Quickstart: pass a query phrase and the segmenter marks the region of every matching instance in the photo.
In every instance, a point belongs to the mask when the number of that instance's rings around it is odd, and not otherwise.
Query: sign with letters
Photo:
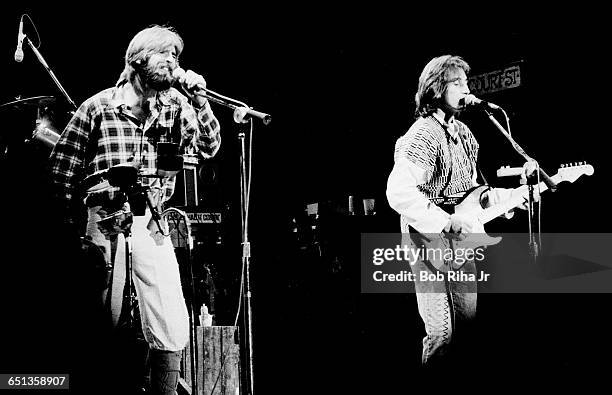
[[[191,224],[202,224],[209,223],[207,224],[221,223],[221,213],[213,212],[186,212]]]
[[[217,224],[221,223],[222,219],[220,212],[185,212],[189,220],[190,224]],[[175,221],[179,219],[180,215],[174,212],[170,212],[168,215],[168,219]]]
[[[520,86],[521,84],[521,75],[520,64],[515,64],[503,69],[469,77],[468,84],[471,93],[478,95],[504,90]]]

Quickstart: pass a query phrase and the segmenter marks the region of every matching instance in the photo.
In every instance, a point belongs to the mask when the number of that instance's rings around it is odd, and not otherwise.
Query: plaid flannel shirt
[[[209,158],[215,155],[221,145],[220,126],[212,111],[208,102],[198,110],[193,108],[186,97],[173,88],[158,93],[150,108],[150,113],[144,124],[140,122],[123,100],[122,90],[125,84],[102,91],[85,101],[78,109],[66,127],[54,148],[50,158],[52,176],[59,198],[65,201],[66,207],[70,206],[70,201],[82,192],[81,183],[86,177],[119,164],[133,161],[141,162],[142,173],[156,173],[157,142],[169,142],[180,143],[181,150],[190,147],[201,153],[204,158]],[[160,179],[143,177],[142,184],[161,189],[163,202],[173,195],[175,182],[174,177]],[[112,199],[118,189],[112,188],[102,192]]]

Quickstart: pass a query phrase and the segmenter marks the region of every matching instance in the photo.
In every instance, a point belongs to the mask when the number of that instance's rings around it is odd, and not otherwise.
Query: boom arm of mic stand
[[[495,118],[487,109],[484,109],[487,115],[492,122],[497,128],[511,143],[516,152],[520,154],[527,161],[534,161],[523,149],[511,136]],[[540,176],[547,186],[552,192],[556,191],[557,185],[546,173],[539,165],[538,169]]]
[[[67,100],[72,106],[75,111],[77,107],[74,101],[70,97],[61,84],[40,53],[25,34],[25,39],[30,47],[37,57],[40,62],[49,74],[61,92]]]
[[[199,93],[197,94],[206,98],[211,101],[229,108],[234,110],[234,120],[238,123],[242,123],[244,118],[248,116],[257,118],[261,120],[264,125],[268,125],[271,121],[271,116],[268,114],[250,109],[246,106],[238,106],[225,100],[206,94],[210,91],[206,90],[205,91],[207,93]]]

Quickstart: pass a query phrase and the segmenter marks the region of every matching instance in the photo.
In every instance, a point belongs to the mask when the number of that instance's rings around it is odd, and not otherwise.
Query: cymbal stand
[[[125,241],[125,283],[123,291],[123,300],[121,312],[116,327],[130,331],[136,329],[135,320],[137,304],[137,298],[133,281],[132,268],[132,260],[133,250],[131,229],[127,229],[123,233]]]

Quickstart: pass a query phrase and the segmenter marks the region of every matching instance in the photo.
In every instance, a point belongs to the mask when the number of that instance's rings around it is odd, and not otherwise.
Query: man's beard
[[[142,76],[146,86],[157,91],[162,91],[167,90],[171,87],[173,80],[170,72],[163,74],[159,74],[157,71],[157,66],[147,65],[142,70]]]

